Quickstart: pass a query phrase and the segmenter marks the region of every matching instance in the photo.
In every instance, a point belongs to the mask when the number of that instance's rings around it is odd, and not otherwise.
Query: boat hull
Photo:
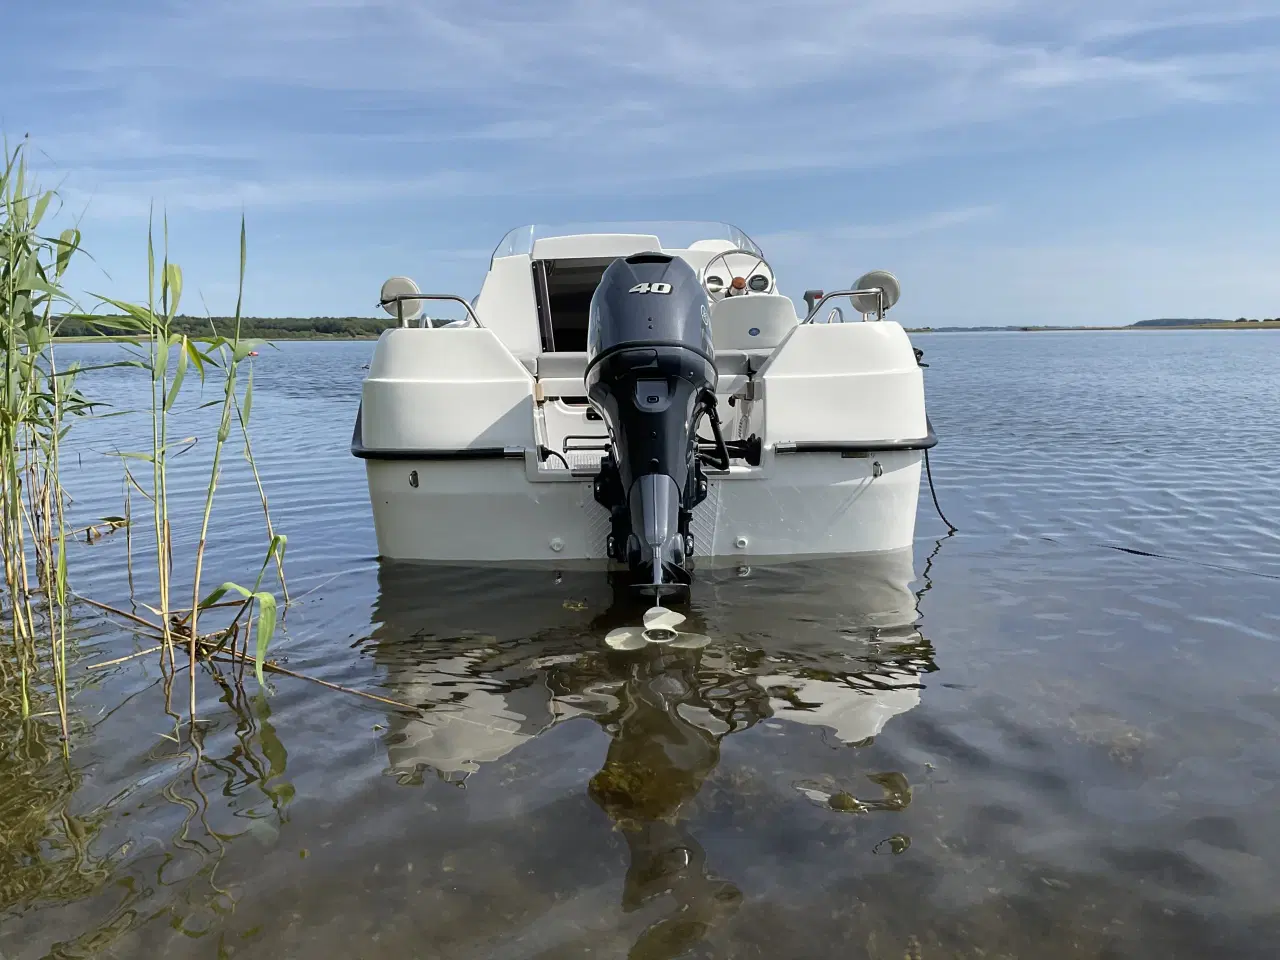
[[[609,516],[593,498],[593,480],[589,475],[550,482],[531,480],[524,458],[476,460],[366,460],[366,467],[379,552],[386,559],[476,563],[533,563],[605,562]],[[718,565],[877,552],[905,548],[912,544],[921,476],[921,450],[900,450],[851,456],[833,452],[806,452],[771,456],[765,470],[712,475],[707,499],[695,509],[693,520],[694,557]]]

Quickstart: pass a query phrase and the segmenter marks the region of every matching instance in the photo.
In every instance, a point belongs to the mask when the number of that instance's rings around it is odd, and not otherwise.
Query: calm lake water
[[[942,440],[932,459],[941,505],[961,531],[948,539],[925,490],[910,555],[727,573],[698,581],[690,621],[714,640],[706,650],[610,654],[601,638],[632,615],[596,573],[441,569],[378,564],[362,466],[347,450],[370,343],[287,343],[255,360],[254,444],[277,527],[289,536],[287,568],[294,603],[273,652],[290,669],[420,707],[419,716],[300,680],[273,676],[268,696],[248,677],[245,697],[201,674],[206,761],[197,771],[172,734],[154,655],[91,672],[84,668],[147,645],[89,607],[79,617],[75,746],[69,770],[58,761],[53,717],[26,731],[0,700],[0,953],[3,957],[620,958],[1275,958],[1280,938],[1280,551],[1280,338],[1263,333],[922,335],[930,413]],[[233,444],[216,510],[205,584],[254,578],[266,545],[254,481]],[[121,466],[110,452],[140,447],[140,421],[122,416],[76,426],[66,458],[79,521],[122,512]],[[204,438],[174,465],[176,583],[188,583],[211,434],[194,388],[185,409]],[[126,542],[120,532],[76,553],[73,577],[82,595],[126,605]],[[138,370],[90,373],[84,389],[125,409],[142,403]],[[91,361],[116,354],[88,346],[64,352]],[[139,562],[133,570],[141,598],[154,576]]]

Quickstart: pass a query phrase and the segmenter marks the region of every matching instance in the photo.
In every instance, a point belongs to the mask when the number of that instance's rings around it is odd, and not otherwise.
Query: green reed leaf
[[[153,218],[154,212],[152,203],[149,209],[147,244],[148,303],[149,312],[154,315],[155,293],[154,289],[155,283],[155,254],[153,230]]]
[[[263,667],[268,649],[277,627],[277,602],[274,595],[266,591],[252,591],[236,583],[228,581],[222,584],[205,597],[199,604],[200,609],[206,609],[216,603],[229,593],[233,592],[237,593],[249,601],[257,601],[258,609],[255,654],[255,673],[260,685],[265,686]]]
[[[24,277],[19,279],[16,289],[32,292],[39,292],[58,297],[64,296],[64,291],[58,286],[44,279],[34,272]]]
[[[27,329],[27,341],[30,348],[33,352],[38,353],[41,351],[49,344],[51,337],[49,330],[44,325],[35,325]]]
[[[206,358],[198,349],[194,341],[188,338],[184,337],[184,351],[188,354],[191,361],[195,365],[202,383],[205,378],[205,371],[204,366]]]
[[[74,228],[68,228],[62,232],[58,240],[54,241],[58,248],[56,256],[55,271],[55,276],[60,278],[67,267],[72,256],[79,247],[81,240],[81,234],[79,230]]]
[[[255,670],[258,681],[261,686],[266,686],[263,674],[263,663],[277,624],[277,606],[275,598],[272,594],[264,591],[253,594],[259,606],[255,655]]]
[[[117,316],[108,318],[87,314],[71,314],[70,317],[92,325],[117,327],[148,332],[155,326],[155,316],[147,308],[119,300],[92,294],[99,300],[116,308],[124,313],[124,317]]]
[[[174,263],[165,263],[165,286],[168,292],[168,320],[171,322],[176,314],[183,290],[183,279],[181,267]]]
[[[163,386],[167,370],[168,352],[164,338],[157,327],[155,336],[150,339],[149,346],[151,350],[150,366],[153,383]]]
[[[238,340],[240,329],[240,323],[242,315],[242,307],[247,258],[246,222],[242,211],[240,230],[240,250],[238,292],[235,311],[235,334]]]
[[[137,360],[126,360],[122,361],[114,361],[98,364],[92,364],[61,371],[57,374],[65,383],[67,378],[83,373],[99,370],[123,367],[129,367],[146,369],[147,365],[143,361]],[[66,393],[67,400],[75,399]],[[93,401],[102,405],[104,401]],[[83,401],[86,398],[80,397]]]
[[[199,604],[199,609],[204,610],[217,603],[229,592],[233,590],[240,592],[246,599],[251,596],[251,592],[242,587],[232,582],[225,582],[208,594]]]
[[[250,417],[252,407],[253,389],[253,373],[252,368],[250,368],[241,412],[242,424],[247,427]]]
[[[268,549],[261,565],[254,587],[255,592],[261,584],[267,569],[274,557],[279,563],[283,564],[285,550],[287,543],[287,537],[282,534],[274,534],[271,539]]]
[[[36,229],[42,220],[49,205],[54,196],[53,191],[48,191],[39,198],[34,209],[29,226],[32,230]]]
[[[58,604],[65,607],[67,601],[66,592],[68,577],[66,550],[65,544],[60,546],[58,551],[57,570],[56,597]]]
[[[185,376],[189,358],[187,347],[186,338],[182,336],[178,357],[177,367],[167,396],[163,405],[163,410],[167,412],[171,409],[177,397]]]

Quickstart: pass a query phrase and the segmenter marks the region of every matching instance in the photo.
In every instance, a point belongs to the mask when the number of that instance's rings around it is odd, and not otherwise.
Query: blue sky
[[[239,214],[247,216],[250,252],[246,312],[252,315],[369,315],[384,277],[407,272],[425,288],[474,295],[496,242],[517,223],[615,219],[714,219],[735,222],[762,244],[787,294],[848,283],[868,268],[892,269],[905,287],[897,318],[908,324],[1125,323],[1156,316],[1280,316],[1280,7],[1272,0],[1116,0],[1055,5],[1004,0],[801,0],[715,4],[674,0],[444,3],[427,0],[125,0],[11,4],[0,63],[0,129],[12,140],[28,132],[44,184],[59,185],[97,263],[82,263],[73,279],[79,287],[134,298],[144,295],[148,205],[168,211],[173,256],[185,269],[190,311],[228,312],[234,300]]]

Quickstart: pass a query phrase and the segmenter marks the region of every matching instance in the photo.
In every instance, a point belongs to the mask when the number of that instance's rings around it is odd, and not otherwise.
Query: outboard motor
[[[595,499],[610,511],[613,524],[607,551],[611,558],[628,564],[642,592],[660,596],[684,591],[690,580],[688,562],[694,548],[690,527],[693,508],[707,496],[707,480],[699,456],[698,426],[703,414],[709,414],[716,439],[716,462],[728,469],[728,457],[715,416],[716,373],[708,298],[693,268],[683,259],[659,253],[643,253],[614,261],[605,271],[590,304],[586,382],[588,397],[608,426],[612,443],[595,484]]]

